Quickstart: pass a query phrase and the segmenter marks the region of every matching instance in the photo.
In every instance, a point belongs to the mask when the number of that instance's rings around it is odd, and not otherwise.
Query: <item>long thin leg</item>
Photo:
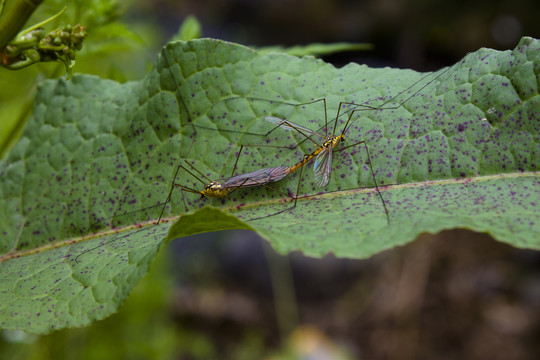
[[[197,169],[191,164],[185,160],[184,160],[187,165],[189,166],[200,175],[205,178],[208,182],[209,182],[213,181],[210,179]],[[199,181],[204,185],[205,185],[205,182],[203,181],[189,170],[181,165],[177,166],[180,168],[181,168],[187,172]]]
[[[179,170],[182,169],[193,176],[198,180],[202,182],[202,180],[195,176],[195,175],[182,165],[178,165],[177,170],[176,168],[175,174],[171,183],[171,187],[165,202],[159,205],[163,205],[163,206],[158,219],[155,225],[159,224],[163,216],[167,204],[171,202],[173,192],[174,188],[178,187],[182,189],[182,198],[183,196],[183,192],[186,191],[191,193],[195,193],[200,194],[200,192],[194,189],[192,189],[183,185],[176,184],[176,179],[178,175]],[[188,165],[192,166],[192,165],[185,161]],[[185,200],[184,203],[185,205]],[[187,210],[187,205],[186,208]]]
[[[391,98],[385,101],[380,105],[376,107],[368,105],[367,106],[367,102],[362,104],[357,104],[353,102],[344,102],[340,103],[340,109],[342,104],[353,105],[359,107],[364,107],[361,109],[353,109],[348,111],[352,111],[349,121],[352,117],[353,113],[358,111],[375,110],[393,110],[397,109],[401,107],[413,97],[424,89],[451,69],[451,66],[433,78],[431,81],[427,82],[416,91],[406,97],[406,99],[393,106],[386,107],[384,106],[393,101],[403,94],[411,89],[431,75],[431,74],[425,76],[397,94]],[[347,127],[347,124],[344,129],[344,134]],[[337,123],[337,116],[336,121]]]
[[[373,180],[375,185],[376,190],[382,202],[385,212],[387,219],[389,225],[390,223],[390,219],[388,211],[383,197],[381,192],[380,192],[376,178],[373,171],[370,153],[367,145],[366,141],[361,141],[354,144],[346,146],[337,150],[333,150],[336,152],[339,152],[351,147],[361,144],[363,144],[368,158],[368,163],[372,177]]]
[[[368,163],[375,185],[377,192],[382,202],[385,212],[387,219],[388,224],[390,224],[390,220],[389,213],[387,208],[383,197],[382,194],[379,189],[376,178],[373,171],[371,159],[368,147],[367,148],[367,144],[365,141],[363,142],[368,158]]]
[[[241,154],[244,147],[244,145],[241,145],[240,149],[236,158],[235,165],[234,163],[233,170],[231,176],[232,177],[234,176],[237,166],[237,164]]]
[[[170,190],[166,199],[165,203],[164,203],[157,222],[156,224],[157,226],[160,222],[165,210],[166,206],[171,200],[172,193],[174,189],[175,182],[179,171],[181,167],[181,166],[182,165],[178,166],[175,172],[175,174],[172,181]]]
[[[185,208],[185,209],[186,214],[189,210],[186,203],[184,194],[184,190],[182,188],[181,191],[182,200],[184,204]]]
[[[175,174],[171,183],[171,187],[165,202],[161,204],[164,205],[161,212],[156,225],[159,224],[167,204],[171,201],[172,193],[175,187],[180,187],[184,191],[188,191],[188,192],[200,194],[200,192],[194,189],[192,189],[183,185],[176,184],[176,179],[178,175],[180,169],[182,169],[191,175],[200,182],[204,185],[205,183],[198,177],[187,168],[180,164],[177,167]],[[188,165],[194,170],[198,172],[198,173],[206,178],[206,176],[199,171],[188,162],[184,158],[184,162]],[[207,179],[210,181],[212,180]]]
[[[258,220],[264,218],[266,218],[280,214],[293,209],[296,207],[298,198],[299,190],[303,172],[303,167],[301,167],[299,175],[299,179],[295,196],[293,197],[294,201],[294,202],[293,206],[286,208],[274,213],[254,218],[248,219],[245,221],[253,221]],[[277,191],[277,190],[265,185],[267,187],[275,191]],[[286,195],[290,197],[289,193]]]
[[[326,98],[317,99],[312,101],[298,104],[284,102],[253,97],[231,97],[220,101],[213,104],[214,106],[219,103],[237,99],[247,99],[253,101],[263,101],[267,102],[293,106],[296,107],[300,107],[313,104],[319,102],[323,102],[325,115],[325,124],[327,124]],[[205,126],[201,125],[197,125],[193,124],[195,127],[217,131],[232,133],[238,133],[246,135],[265,137],[269,136],[272,132],[281,127],[278,125],[274,127],[265,133],[258,133],[243,131],[239,131],[228,129],[218,129]],[[307,140],[313,141],[317,145],[319,144],[309,137],[308,135],[302,133],[299,129],[294,129],[302,134],[306,138],[298,144],[294,145],[294,147],[287,147],[294,149],[302,143]]]
[[[231,177],[234,177],[235,172],[236,172],[238,161],[240,157],[244,147],[273,147],[290,149],[292,149],[288,147],[284,147],[268,145],[263,144],[263,145],[248,144],[244,144],[240,146],[240,149],[236,158],[235,163],[233,167],[233,171],[232,172]]]

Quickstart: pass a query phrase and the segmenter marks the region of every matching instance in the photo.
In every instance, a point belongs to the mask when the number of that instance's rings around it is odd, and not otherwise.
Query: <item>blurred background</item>
[[[90,327],[61,331],[42,337],[15,331],[0,332],[0,358],[14,359],[358,359],[539,359],[540,351],[540,253],[517,249],[494,241],[488,235],[453,229],[436,235],[426,234],[407,246],[390,250],[365,260],[338,259],[330,254],[321,259],[306,258],[301,254],[277,255],[266,242],[250,232],[236,231],[207,234],[176,240],[168,245],[118,313]],[[540,37],[540,2],[529,0],[500,1],[380,0],[359,1],[301,0],[219,0],[149,1],[135,0],[119,2],[103,1],[45,1],[28,23],[32,25],[56,13],[67,3],[64,21],[87,24],[88,35],[74,70],[120,81],[141,79],[151,67],[161,47],[176,33],[184,20],[192,14],[200,22],[202,35],[255,46],[286,46],[342,42],[371,43],[373,50],[341,53],[322,57],[338,67],[353,62],[426,71],[453,64],[469,52],[484,47],[506,50],[514,48],[522,36]],[[36,84],[46,78],[58,78],[66,72],[62,65],[50,62],[12,73],[0,68],[0,102],[3,140],[16,138],[30,112]]]

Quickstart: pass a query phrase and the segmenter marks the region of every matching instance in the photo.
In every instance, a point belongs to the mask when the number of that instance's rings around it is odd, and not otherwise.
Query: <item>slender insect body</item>
[[[157,221],[154,225],[159,225],[163,216],[166,205],[172,200],[172,195],[173,189],[177,187],[186,192],[200,194],[200,198],[224,198],[233,192],[240,189],[261,186],[265,186],[270,183],[276,182],[281,180],[291,173],[290,167],[285,166],[281,166],[259,169],[255,171],[237,175],[227,178],[208,182],[201,191],[176,183],[176,180],[179,170],[182,169],[200,181],[204,182],[193,172],[199,173],[202,177],[207,178],[203,174],[192,165],[186,162],[186,163],[194,172],[187,168],[182,165],[178,165],[175,175],[168,197],[164,203],[159,217]],[[76,263],[80,257],[86,253],[100,247],[105,244],[101,244],[96,247],[85,251],[78,255],[75,259]],[[109,242],[117,240],[117,237]],[[188,213],[187,204],[185,206]],[[288,210],[284,209],[282,212]]]
[[[261,186],[281,180],[291,173],[290,167],[282,166],[265,168],[248,173],[233,176],[229,178],[213,181],[207,184],[201,192],[201,197],[216,198],[223,198],[229,195],[231,192],[241,188],[245,188]]]
[[[324,169],[322,169],[323,166],[327,166],[326,161],[332,161],[327,159],[328,153],[339,146],[339,145],[344,139],[344,135],[340,135],[336,136],[331,136],[319,147],[315,149],[312,153],[304,155],[303,159],[298,162],[291,167],[291,173],[296,171],[305,165],[315,157],[314,170],[316,184],[320,187],[327,185],[329,181],[329,175],[323,173],[328,172]]]

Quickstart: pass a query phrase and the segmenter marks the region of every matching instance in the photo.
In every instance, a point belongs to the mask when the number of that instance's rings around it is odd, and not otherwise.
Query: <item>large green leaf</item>
[[[494,238],[519,247],[540,248],[538,204],[540,200],[537,173],[540,140],[538,82],[540,46],[536,39],[524,38],[515,50],[500,52],[484,48],[467,56],[458,64],[433,74],[421,74],[408,70],[378,69],[352,64],[340,69],[310,57],[301,59],[283,54],[261,54],[242,46],[209,39],[172,43],[165,47],[153,71],[142,81],[122,84],[87,76],[74,76],[72,81],[47,81],[41,86],[31,118],[17,146],[0,165],[1,226],[0,291],[1,326],[43,333],[60,328],[86,325],[115,311],[146,270],[162,243],[172,238],[213,230],[240,228],[254,229],[282,253],[298,249],[313,257],[329,253],[358,259],[413,240],[419,234],[457,227],[490,233]],[[292,205],[288,193],[296,193],[300,171],[269,188],[238,190],[225,200],[200,199],[199,195],[174,191],[161,225],[155,226],[179,163],[184,159],[212,179],[230,176],[241,144],[278,145],[282,147],[247,147],[238,161],[238,173],[269,166],[291,165],[316,146],[307,141],[291,150],[283,147],[298,144],[302,135],[278,129],[267,136],[253,135],[267,132],[272,126],[263,119],[265,115],[280,116],[317,131],[326,123],[322,101],[301,107],[292,105],[326,97],[329,122],[335,116],[340,100],[368,104],[374,108],[390,100],[384,107],[396,109],[354,112],[346,144],[367,141],[374,171],[388,212],[390,225],[374,185],[363,144],[334,154],[332,176],[328,187],[316,188],[311,168],[304,171],[296,209],[270,216]],[[201,190],[201,184],[183,170],[175,182]],[[348,113],[338,120],[337,133],[342,129]]]

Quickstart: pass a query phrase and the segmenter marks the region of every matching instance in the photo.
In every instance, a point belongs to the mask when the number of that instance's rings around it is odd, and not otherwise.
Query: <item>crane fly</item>
[[[172,192],[175,188],[179,188],[182,192],[186,192],[200,194],[200,198],[212,198],[223,199],[239,189],[243,189],[262,186],[282,180],[292,172],[291,167],[283,166],[279,166],[259,169],[246,173],[234,175],[234,168],[231,177],[224,178],[217,180],[212,180],[205,175],[189,162],[185,161],[191,170],[182,165],[178,166],[165,204],[171,201]],[[203,184],[203,190],[198,190],[175,182],[180,168],[186,172]],[[183,200],[187,213],[189,210],[182,195]],[[165,206],[161,212],[160,219],[164,211]],[[203,177],[206,181],[203,180],[199,177]],[[240,155],[240,151],[237,158],[237,160]]]
[[[201,176],[208,180],[207,184],[200,178],[187,168],[182,165],[178,165],[170,191],[166,200],[163,205],[158,221],[153,225],[157,226],[161,221],[167,204],[171,201],[172,193],[175,187],[182,190],[182,198],[186,207],[186,212],[189,212],[183,196],[183,192],[200,194],[200,198],[216,198],[221,199],[226,197],[235,191],[252,187],[265,186],[270,183],[276,182],[281,180],[291,173],[291,167],[281,166],[260,169],[247,173],[236,175],[230,177],[217,180],[211,180],[198,170],[192,165],[187,162],[186,163],[190,168]],[[180,169],[182,169],[203,183],[204,187],[200,191],[190,187],[176,183],[176,178]],[[75,259],[76,263],[82,254],[83,255],[89,252],[118,239],[116,238],[80,253]],[[256,220],[257,218],[248,220]],[[288,209],[284,209],[282,212]]]

